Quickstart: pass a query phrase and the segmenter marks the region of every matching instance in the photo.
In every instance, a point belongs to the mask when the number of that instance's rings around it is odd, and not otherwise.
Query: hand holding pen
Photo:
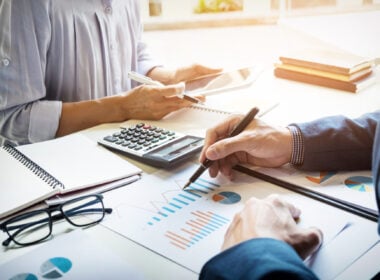
[[[164,86],[163,84],[158,81],[153,80],[150,78],[133,71],[129,71],[131,72],[128,72],[128,77],[131,79],[143,84],[151,85],[156,86]],[[193,103],[201,103],[203,102],[199,99],[189,95],[188,95],[184,93],[176,95],[181,98],[189,101]]]
[[[254,107],[248,112],[234,128],[227,137],[233,137],[237,135],[243,131],[249,124],[252,121],[259,111],[258,107]],[[190,178],[183,188],[184,189],[197,180],[206,169],[210,167],[213,163],[213,161],[208,159],[205,159],[200,166],[196,171]]]

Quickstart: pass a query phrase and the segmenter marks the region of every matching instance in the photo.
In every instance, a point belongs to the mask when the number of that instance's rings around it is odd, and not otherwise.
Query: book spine
[[[37,176],[54,189],[59,188],[63,189],[65,188],[64,184],[57,179],[37,164],[21,152],[11,145],[10,146],[9,144],[2,147],[5,151],[17,160]]]

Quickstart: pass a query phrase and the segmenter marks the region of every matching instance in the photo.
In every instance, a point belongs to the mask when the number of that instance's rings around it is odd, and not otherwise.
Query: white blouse
[[[0,5],[0,19],[1,26],[0,37],[0,144],[8,143],[21,144],[41,141],[54,138],[57,130],[63,102],[69,102],[94,99],[112,95],[127,91],[136,85],[127,78],[127,73],[131,70],[144,74],[158,64],[150,57],[142,40],[142,27],[138,0],[10,0],[3,0]]]

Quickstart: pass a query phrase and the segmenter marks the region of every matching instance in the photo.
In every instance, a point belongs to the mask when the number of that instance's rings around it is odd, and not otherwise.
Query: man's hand
[[[319,248],[322,242],[322,233],[319,229],[315,228],[304,229],[297,226],[296,221],[301,214],[300,210],[277,195],[271,195],[262,200],[254,198],[248,200],[243,210],[236,214],[226,233],[222,249],[226,249],[244,241],[254,238],[271,238],[284,241],[293,247],[297,252],[301,258],[305,259]]]
[[[284,127],[277,127],[269,125],[259,119],[255,119],[247,126],[245,130],[236,136],[227,138],[230,133],[243,116],[239,115],[232,115],[223,122],[208,130],[206,134],[205,143],[199,159],[201,163],[207,158],[214,161],[213,165],[209,169],[210,176],[214,177],[220,172],[231,179],[233,175],[232,168],[238,164],[248,164],[269,167],[277,167],[289,162],[291,157],[292,149],[292,136],[290,131]]]

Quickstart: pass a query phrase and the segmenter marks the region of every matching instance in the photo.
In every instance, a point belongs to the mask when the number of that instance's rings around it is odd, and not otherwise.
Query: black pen
[[[259,111],[258,107],[253,107],[235,127],[231,132],[228,137],[233,137],[237,135],[245,129],[251,121],[252,121]],[[207,159],[203,161],[203,162],[193,175],[190,178],[183,188],[183,189],[187,188],[190,184],[196,181],[206,169],[210,167],[213,162],[212,160]]]

